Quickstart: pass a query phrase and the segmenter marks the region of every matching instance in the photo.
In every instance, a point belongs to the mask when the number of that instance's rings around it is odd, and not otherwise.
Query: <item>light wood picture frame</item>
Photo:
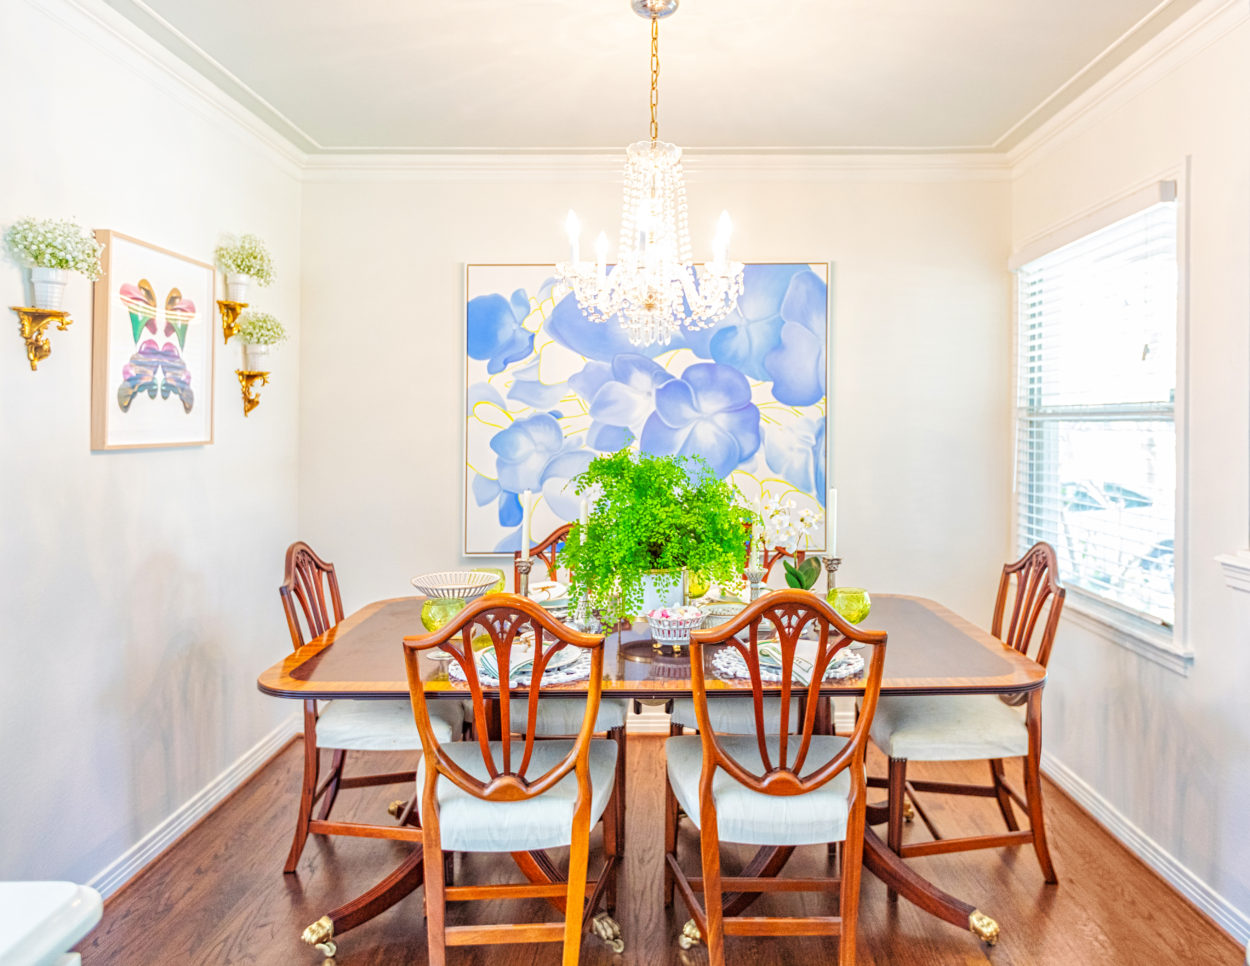
[[[213,443],[214,418],[215,341],[214,336],[216,273],[214,266],[111,230],[96,230],[96,237],[103,245],[101,278],[94,283],[91,449],[106,450],[205,445]]]

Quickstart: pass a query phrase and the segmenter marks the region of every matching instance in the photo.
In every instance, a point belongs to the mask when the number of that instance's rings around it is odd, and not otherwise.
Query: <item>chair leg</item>
[[[1046,882],[1057,885],[1058,879],[1049,853],[1045,831],[1040,770],[1041,728],[1041,689],[1029,693],[1027,719],[1029,738],[1029,750],[1024,762],[1025,780],[1025,797],[1027,802],[1034,847]]]
[[[678,803],[666,775],[665,780],[665,849],[666,855],[672,855],[675,860],[677,856]],[[675,879],[671,868],[667,862],[664,862],[664,887],[663,898],[665,907],[672,907],[674,899]]]
[[[700,816],[701,857],[704,885],[704,907],[707,926],[704,938],[708,948],[709,966],[724,966],[724,946],[723,901],[719,859],[719,846],[718,829],[714,808],[703,807]]]
[[[328,819],[339,790],[346,754],[345,750],[339,749],[334,751],[330,768],[330,779],[324,797],[319,819],[323,821]]]
[[[838,966],[854,966],[856,955],[856,933],[862,862],[866,788],[859,790],[858,801],[852,803],[847,830],[847,837],[842,848],[839,912],[841,923]]]
[[[993,759],[989,761],[993,784],[999,808],[1006,825],[1009,831],[1018,831],[1018,824],[1015,818],[1011,800],[1006,788],[1004,778],[1004,763],[1002,759]]]
[[[446,966],[446,944],[445,921],[446,903],[444,878],[436,873],[444,866],[443,853],[437,815],[427,817],[423,837],[424,866],[426,871],[424,884],[428,957],[429,966]]]
[[[315,727],[316,717],[312,702],[306,702],[305,714],[303,778],[301,789],[295,832],[284,868],[285,875],[294,873],[306,843],[319,774],[319,753],[317,748]]]
[[[887,843],[890,849],[897,854],[901,851],[904,818],[903,818],[906,789],[906,759],[889,758],[888,771],[888,812]],[[897,901],[898,893],[890,887],[887,891],[888,900]]]
[[[562,966],[578,966],[580,955],[583,923],[586,903],[586,886],[588,870],[589,842],[589,803],[587,802],[574,817],[573,832],[570,852],[565,911],[565,928],[563,946]]]
[[[617,745],[617,755],[615,785],[615,794],[617,798],[615,816],[617,841],[622,854],[625,848],[626,834],[626,804],[627,742],[626,728],[622,727],[608,731],[608,737],[616,741]]]
[[[621,785],[615,784],[603,820],[603,844],[605,857],[616,860],[611,864],[611,870],[604,894],[604,903],[606,911],[611,915],[615,915],[617,895],[617,873],[622,852],[619,833],[624,821],[618,821],[618,817],[623,811],[623,806],[620,800],[623,796]]]

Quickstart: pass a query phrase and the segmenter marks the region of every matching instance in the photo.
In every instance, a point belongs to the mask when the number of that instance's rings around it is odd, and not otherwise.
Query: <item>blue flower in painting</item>
[[[530,313],[530,304],[524,290],[519,289],[512,294],[510,301],[497,293],[479,296],[469,300],[467,308],[467,351],[470,358],[488,361],[487,372],[492,375],[500,372],[512,363],[527,358],[533,350],[534,336],[523,327],[522,322]]]
[[[747,265],[744,272],[744,290],[737,307],[716,330],[708,345],[713,361],[739,369],[751,379],[773,382],[773,397],[787,405],[802,406],[814,404],[825,395],[825,322],[827,310],[827,285],[805,265]]]
[[[770,470],[802,492],[813,494],[823,507],[825,496],[825,420],[822,414],[801,419],[791,427],[774,426],[764,434],[765,459]]]
[[[500,525],[515,527],[521,522],[521,506],[517,495],[526,490],[541,492],[556,515],[572,519],[578,514],[578,499],[567,487],[570,480],[584,472],[593,455],[574,439],[565,439],[557,419],[549,413],[540,413],[518,419],[492,437],[490,447],[496,453],[497,481],[478,476],[473,485],[475,498],[480,506],[497,498]]]
[[[589,387],[593,378],[602,375],[589,398],[592,421],[587,433],[587,446],[602,452],[613,452],[635,439],[654,408],[657,389],[675,377],[647,356],[635,354],[621,354],[614,358],[610,365],[586,374],[583,384]],[[588,368],[603,364],[589,363]]]
[[[712,363],[698,363],[688,367],[680,378],[664,382],[655,391],[655,412],[647,419],[641,434],[640,449],[658,455],[703,456],[717,476],[723,478],[752,457],[760,447],[760,416],[758,408],[751,402],[751,389],[746,377],[734,368]]]
[[[571,292],[558,302],[544,325],[544,330],[553,340],[587,359],[607,363],[620,354],[639,354],[649,357],[687,346],[687,331],[678,332],[668,345],[633,346],[618,319],[614,316],[601,323],[592,322],[584,313]],[[708,356],[705,351],[699,355]]]

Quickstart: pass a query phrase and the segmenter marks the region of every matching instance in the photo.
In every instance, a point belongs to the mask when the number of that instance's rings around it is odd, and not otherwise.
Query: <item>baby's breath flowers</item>
[[[263,241],[255,235],[245,234],[235,240],[229,241],[218,246],[215,251],[215,257],[222,270],[229,273],[251,276],[263,287],[268,285],[276,278],[272,258]]]
[[[5,242],[13,258],[20,263],[32,267],[63,269],[79,272],[94,281],[101,276],[100,259],[102,248],[92,233],[70,220],[38,219],[28,217],[15,222],[5,233]]]
[[[256,311],[243,312],[238,321],[238,334],[245,343],[260,345],[272,345],[284,341],[287,337],[285,329],[276,317],[268,313]]]

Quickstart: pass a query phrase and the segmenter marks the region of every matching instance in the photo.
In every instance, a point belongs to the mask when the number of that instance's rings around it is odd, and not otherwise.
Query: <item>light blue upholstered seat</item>
[[[580,732],[586,709],[586,699],[574,697],[546,697],[539,700],[535,733],[539,736],[573,736]],[[629,699],[601,699],[595,722],[595,733],[602,733],[614,728],[623,727],[630,707]],[[527,721],[527,693],[511,698],[509,705],[510,728],[514,732],[524,732]]]
[[[316,729],[318,747],[337,750],[387,751],[418,750],[422,748],[410,701],[336,699],[321,704]],[[440,742],[459,739],[463,722],[463,709],[458,701],[430,701],[429,706],[432,726]]]
[[[444,851],[495,852],[527,851],[568,846],[571,842],[574,807],[577,794],[577,778],[571,770],[557,785],[537,798],[512,802],[489,802],[468,794],[442,775],[437,785],[441,844]],[[603,814],[612,791],[618,743],[604,739],[592,739],[589,744],[589,760],[592,794],[590,822],[592,827]],[[534,742],[531,761],[525,773],[528,780],[536,779],[569,755],[574,741],[555,739]],[[483,782],[490,779],[478,741],[466,741],[441,746],[444,753],[466,771]],[[418,765],[416,786],[418,803],[424,791],[425,759]],[[512,766],[518,765],[524,750],[524,741],[511,741]],[[502,763],[501,742],[490,742],[496,766]]]
[[[991,759],[1023,756],[1028,753],[1028,735],[1023,707],[1010,707],[993,695],[938,696],[884,696],[880,698],[870,729],[870,735],[874,743],[890,758],[922,761],[945,761]]]
[[[750,790],[719,768],[712,781],[719,840],[756,845],[797,845],[820,844],[844,840],[846,835],[850,778],[847,768],[816,791],[794,796],[768,795]],[[702,739],[697,736],[677,736],[666,740],[668,778],[676,799],[695,826],[699,825],[699,788],[702,766]],[[726,736],[720,737],[721,747],[747,770],[758,775],[764,773],[756,736]],[[802,771],[807,776],[833,758],[848,742],[843,737],[814,735]],[[778,762],[779,736],[766,738],[772,762]],[[792,760],[797,745],[792,740],[787,746]]]
[[[719,734],[753,735],[756,731],[753,701],[749,694],[743,697],[708,696],[709,715],[714,731]],[[693,730],[699,728],[692,698],[679,698],[674,700],[671,722]],[[778,734],[780,729],[781,707],[780,698],[763,697],[763,715],[766,734]],[[801,721],[799,714],[800,701],[797,694],[792,694],[789,712],[789,730],[794,733],[800,729]]]

